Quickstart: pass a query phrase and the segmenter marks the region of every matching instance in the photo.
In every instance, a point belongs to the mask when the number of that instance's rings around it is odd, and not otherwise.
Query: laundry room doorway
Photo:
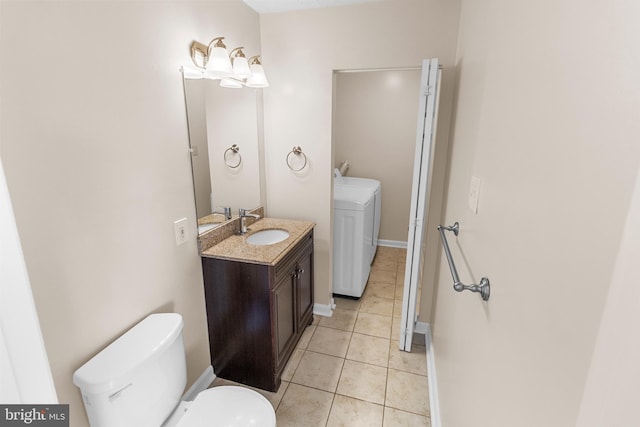
[[[398,273],[398,280],[403,283],[400,328],[399,342],[401,350],[410,351],[412,338],[419,312],[424,258],[424,225],[428,208],[430,165],[432,161],[437,103],[438,60],[424,60],[422,67],[388,69],[342,70],[334,71],[333,121],[332,125],[334,181],[342,175],[376,180],[381,183],[381,202],[379,238],[375,244],[386,247],[406,249],[407,259],[403,277]],[[425,92],[429,86],[434,91],[429,95]],[[401,298],[397,292],[393,298]],[[416,215],[422,215],[419,221]]]

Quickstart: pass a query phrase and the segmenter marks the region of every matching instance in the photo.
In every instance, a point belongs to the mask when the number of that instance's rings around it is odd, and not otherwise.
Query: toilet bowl
[[[228,427],[276,426],[275,414],[272,406],[266,398],[254,391],[246,388],[235,386],[219,386],[200,392],[175,425],[175,427],[209,427],[218,425]],[[165,423],[162,427],[174,427],[169,423]]]
[[[180,401],[186,382],[186,364],[183,337],[183,321],[181,315],[174,313],[151,314],[132,328],[79,368],[73,375],[73,383],[80,388],[91,427],[195,427],[214,426],[237,427],[276,427],[275,413],[269,401],[262,395],[250,389],[234,386],[221,386],[201,391],[193,401]]]

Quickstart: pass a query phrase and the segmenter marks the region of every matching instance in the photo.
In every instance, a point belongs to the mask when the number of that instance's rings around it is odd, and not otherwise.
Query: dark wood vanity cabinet
[[[312,322],[313,300],[313,231],[309,231],[276,265],[268,265],[204,257],[202,258],[211,358],[216,376],[271,391],[276,391],[280,385],[282,372],[289,358],[306,327]]]

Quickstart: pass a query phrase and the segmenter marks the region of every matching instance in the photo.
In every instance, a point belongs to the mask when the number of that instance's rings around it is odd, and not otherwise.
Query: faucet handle
[[[248,209],[239,208],[239,217],[241,217],[246,216],[247,210]]]

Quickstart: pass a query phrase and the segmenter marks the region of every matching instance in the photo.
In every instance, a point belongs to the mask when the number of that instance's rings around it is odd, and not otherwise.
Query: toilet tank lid
[[[73,382],[85,393],[101,393],[110,391],[122,386],[140,366],[164,352],[179,336],[183,328],[182,315],[175,313],[159,313],[148,316],[114,341],[78,369],[73,376]]]

